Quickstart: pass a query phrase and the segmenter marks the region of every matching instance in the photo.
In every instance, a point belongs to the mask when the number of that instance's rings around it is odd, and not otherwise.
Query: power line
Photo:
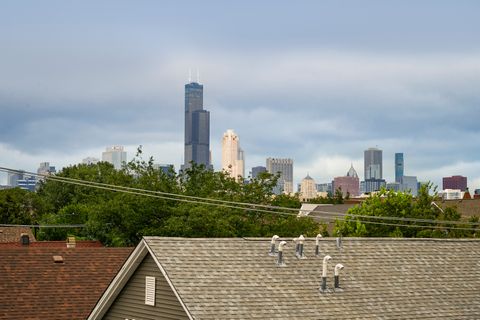
[[[239,209],[272,214],[279,214],[297,216],[297,214],[283,211],[272,211],[256,208],[260,207],[278,210],[289,210],[300,211],[296,209],[281,207],[238,202],[190,196],[136,188],[126,187],[71,178],[33,173],[0,167],[0,171],[9,172],[20,172],[43,177],[54,181],[111,191],[163,199],[183,202],[218,206],[235,209]],[[458,224],[463,225],[478,225],[478,223],[473,223],[454,221],[419,219],[412,218],[372,216],[349,214],[321,211],[312,211],[332,215],[336,217],[311,217],[320,222],[321,218],[331,220],[348,221],[346,218],[340,219],[340,217],[350,217],[362,223],[369,224],[411,227],[441,229],[453,229],[474,231],[478,230],[474,228],[466,228],[446,226],[418,225],[391,223],[386,223],[362,220],[357,218],[399,220],[416,222],[431,223]],[[244,207],[246,205],[249,207]]]
[[[71,224],[53,225],[49,225],[31,224],[0,224],[0,227],[28,227],[33,228],[31,227],[42,228],[82,228],[86,226],[85,224]]]

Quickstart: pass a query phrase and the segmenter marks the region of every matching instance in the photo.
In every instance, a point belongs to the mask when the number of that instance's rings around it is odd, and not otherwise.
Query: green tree
[[[432,204],[436,197],[436,192],[430,193],[432,184],[426,184],[421,187],[417,197],[415,198],[409,193],[396,192],[384,189],[368,198],[360,205],[349,209],[347,213],[350,214],[345,219],[336,221],[335,228],[335,232],[339,232],[343,235],[348,236],[393,237],[466,237],[473,236],[474,232],[458,230],[453,228],[462,226],[457,224],[445,224],[440,221],[461,221],[461,216],[454,207],[447,208],[443,211]],[[412,221],[407,219],[420,219],[424,221]],[[373,217],[384,217],[388,219],[379,219]],[[401,219],[389,219],[387,217]],[[468,228],[468,224],[463,227]]]
[[[45,211],[45,206],[41,198],[36,193],[18,188],[0,190],[0,223],[5,224],[36,224]]]

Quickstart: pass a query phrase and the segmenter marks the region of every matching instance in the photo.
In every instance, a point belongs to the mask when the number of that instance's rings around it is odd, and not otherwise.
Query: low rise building
[[[99,300],[88,319],[194,319],[198,320],[215,319],[416,319],[424,318],[480,319],[479,289],[480,285],[480,271],[477,264],[480,259],[480,239],[472,239],[344,238],[341,242],[329,237],[317,239],[303,239],[298,250],[291,238],[207,239],[144,237]]]

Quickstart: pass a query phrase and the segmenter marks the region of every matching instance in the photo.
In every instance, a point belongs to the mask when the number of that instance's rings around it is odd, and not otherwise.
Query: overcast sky
[[[211,143],[214,166],[220,170],[222,133],[234,128],[245,151],[247,172],[254,166],[265,165],[266,157],[289,157],[294,159],[294,176],[297,183],[308,173],[319,183],[331,181],[334,176],[345,175],[352,163],[363,180],[363,150],[375,146],[383,150],[384,178],[394,180],[394,152],[405,152],[405,175],[416,175],[420,181],[432,181],[441,186],[442,176],[466,175],[470,189],[480,188],[480,1],[406,1],[234,1],[47,1],[4,1],[0,2],[0,166],[36,171],[40,162],[47,161],[58,168],[78,163],[87,156],[101,158],[101,153],[108,145],[125,145],[130,159],[139,145],[159,163],[172,163],[178,169],[183,160],[184,86],[188,79],[188,70],[200,69],[200,81],[204,86],[204,105],[211,113]],[[6,175],[1,175],[0,184],[6,184]]]

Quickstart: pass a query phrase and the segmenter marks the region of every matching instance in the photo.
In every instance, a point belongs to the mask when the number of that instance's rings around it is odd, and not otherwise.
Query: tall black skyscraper
[[[190,162],[192,161],[198,164],[204,164],[207,168],[211,168],[210,159],[210,148],[209,144],[210,132],[210,116],[209,111],[203,109],[203,85],[196,82],[192,82],[185,85],[185,155],[183,168],[187,168],[190,166]]]

